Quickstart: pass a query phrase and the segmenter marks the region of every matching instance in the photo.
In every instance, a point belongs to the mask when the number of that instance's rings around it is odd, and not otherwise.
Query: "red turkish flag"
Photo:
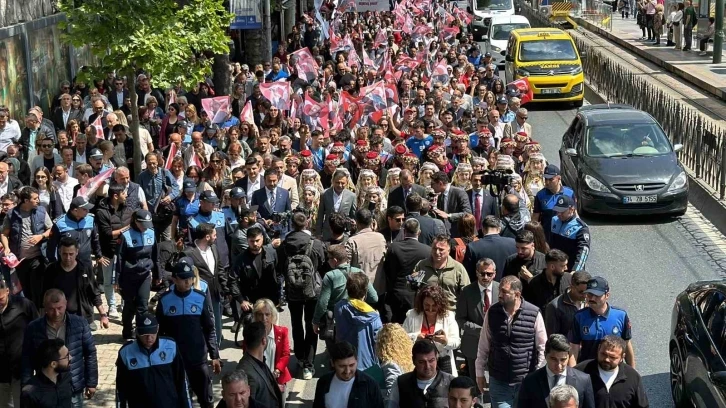
[[[290,84],[287,82],[275,82],[269,83],[260,84],[260,90],[263,96],[269,100],[273,106],[277,107],[279,110],[284,111],[288,110],[290,106]]]
[[[524,77],[507,84],[507,89],[515,89],[519,92],[519,97],[521,100],[521,106],[527,103],[533,99],[533,90],[531,86],[527,77]]]

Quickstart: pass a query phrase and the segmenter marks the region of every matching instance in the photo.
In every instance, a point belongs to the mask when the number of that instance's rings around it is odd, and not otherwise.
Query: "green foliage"
[[[67,20],[64,24],[68,32],[62,40],[77,47],[88,45],[94,55],[99,58],[99,66],[89,67],[89,74],[95,77],[104,77],[106,72],[114,71],[131,76],[136,69],[141,68],[153,74],[155,87],[167,87],[178,83],[190,87],[211,72],[212,59],[194,57],[201,53],[221,54],[229,51],[226,31],[233,17],[224,7],[221,0],[187,0],[181,8],[175,0],[85,0],[76,8],[73,0],[60,0],[58,4],[60,10],[66,13]]]

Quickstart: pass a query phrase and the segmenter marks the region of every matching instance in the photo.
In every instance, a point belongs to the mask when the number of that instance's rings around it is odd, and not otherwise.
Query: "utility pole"
[[[724,34],[723,28],[724,16],[724,0],[716,0],[715,13],[715,32],[713,48],[713,64],[722,63],[722,54]]]
[[[271,42],[271,11],[270,0],[262,0],[263,10],[262,43],[262,51],[261,55],[263,61],[270,61],[270,63],[272,59]]]

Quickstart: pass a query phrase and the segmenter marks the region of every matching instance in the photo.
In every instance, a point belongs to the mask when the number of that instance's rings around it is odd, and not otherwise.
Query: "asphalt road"
[[[689,214],[681,219],[665,217],[640,217],[630,218],[610,217],[584,218],[590,227],[592,239],[592,251],[586,267],[591,274],[604,276],[609,281],[611,289],[611,304],[627,310],[631,319],[638,372],[642,374],[651,406],[662,408],[673,406],[670,395],[668,346],[670,326],[670,315],[675,296],[689,284],[697,280],[712,279],[722,276],[722,269],[702,247],[703,230],[708,228],[708,223],[690,208]],[[574,117],[576,109],[566,106],[530,106],[529,120],[533,127],[534,137],[543,145],[543,154],[551,162],[559,165],[558,151],[562,135]],[[311,407],[318,376],[327,371],[326,355],[323,342],[319,342],[315,379],[307,381],[297,379],[288,384],[287,407]],[[280,323],[289,327],[289,314],[286,310],[280,317]],[[293,356],[290,366],[294,377],[297,373],[296,360]]]

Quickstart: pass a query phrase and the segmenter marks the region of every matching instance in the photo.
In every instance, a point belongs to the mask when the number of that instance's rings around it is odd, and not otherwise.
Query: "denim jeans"
[[[83,408],[84,404],[84,392],[82,391],[78,393],[73,395],[72,400],[72,407],[75,408]]]
[[[104,292],[109,310],[109,311],[117,306],[116,301],[115,294],[113,286],[113,277],[115,262],[115,255],[112,259],[111,264],[107,266],[102,266],[104,283],[103,286]]]
[[[222,339],[222,311],[221,300],[212,295],[212,305],[214,316],[215,324],[215,328],[217,339],[218,347],[221,343]]]
[[[491,402],[491,408],[511,408],[516,406],[519,388],[521,383],[511,385],[505,382],[499,381],[490,376],[489,386]]]
[[[20,380],[13,378],[11,383],[0,383],[0,408],[6,408],[13,407],[20,408],[20,399],[21,389]]]

